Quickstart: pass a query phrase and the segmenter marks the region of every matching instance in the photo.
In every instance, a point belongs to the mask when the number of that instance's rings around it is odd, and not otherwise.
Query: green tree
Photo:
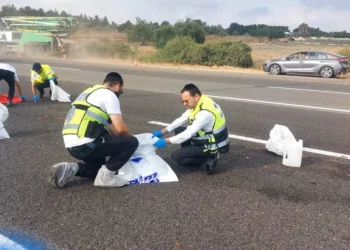
[[[118,28],[117,28],[119,32],[125,32],[131,29],[132,29],[133,25],[129,19],[127,22],[126,20],[126,22],[119,25]]]
[[[156,31],[156,37],[155,39],[157,48],[161,48],[164,47],[167,42],[173,39],[176,35],[175,30],[172,26],[168,25],[163,25],[165,26],[160,26]]]
[[[182,21],[176,22],[174,26],[176,34],[176,35],[181,36],[186,36],[190,37],[194,39],[196,43],[203,44],[205,41],[205,31],[202,25],[197,22],[199,21],[194,21],[190,19],[188,19],[184,22]]]
[[[132,29],[127,32],[129,42],[140,42],[142,46],[143,45],[149,44],[150,42],[154,41],[155,34],[155,30],[153,24],[139,18],[136,18],[136,25],[133,26]]]

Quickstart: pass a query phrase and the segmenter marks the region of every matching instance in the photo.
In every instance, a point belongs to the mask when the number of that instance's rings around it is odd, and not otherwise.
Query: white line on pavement
[[[82,71],[79,69],[69,68],[57,67],[53,67],[51,68],[60,69],[68,70],[77,71]]]
[[[311,148],[303,147],[303,151],[311,153],[313,153],[328,156],[339,158],[347,159],[350,160],[350,155],[343,154],[339,153],[321,150]],[[252,142],[262,144],[266,144],[266,142],[268,141],[259,139],[247,137],[231,134],[229,134],[229,137],[233,139],[235,139]],[[150,121],[149,123],[151,124],[163,126],[167,126],[170,124],[157,121]]]
[[[71,68],[57,67],[52,67],[50,68],[57,69],[71,70],[74,71],[82,71],[79,69]],[[33,65],[27,64],[25,65],[27,66],[31,66]]]
[[[238,98],[230,97],[218,96],[210,95],[206,95],[213,98],[235,101],[242,102],[246,102],[255,103],[268,104],[280,106],[294,107],[301,108],[318,110],[323,111],[333,111],[337,112],[350,113],[350,110],[340,109],[331,108],[327,108],[315,106],[302,105],[285,103],[275,102],[258,100],[250,99]]]
[[[302,91],[317,92],[324,93],[339,94],[350,95],[350,93],[349,92],[345,92],[329,91],[322,90],[306,89],[295,88],[281,87],[269,86],[266,88],[282,89],[289,90]]]

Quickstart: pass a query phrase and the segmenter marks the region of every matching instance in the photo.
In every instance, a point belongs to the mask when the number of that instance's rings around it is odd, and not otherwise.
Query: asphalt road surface
[[[177,166],[169,156],[178,146],[174,144],[156,152],[173,168],[180,182],[133,185],[116,189],[97,188],[93,186],[93,180],[76,178],[63,189],[52,188],[47,182],[49,168],[55,163],[65,161],[75,161],[64,148],[61,132],[62,125],[70,104],[53,102],[47,96],[36,104],[31,101],[29,70],[32,61],[25,59],[7,59],[19,72],[22,87],[28,100],[9,108],[10,115],[4,126],[12,138],[0,141],[0,248],[5,239],[14,239],[26,235],[37,240],[50,249],[350,249],[350,162],[349,158],[350,89],[349,80],[333,79],[329,80],[311,77],[252,75],[182,71],[177,69],[171,72],[158,69],[130,67],[113,67],[56,62],[51,63],[59,77],[61,87],[72,95],[72,99],[90,85],[102,82],[104,76],[111,71],[119,71],[125,79],[125,92],[120,99],[125,119],[132,133],[136,134],[152,132],[163,127],[154,123],[169,123],[184,111],[179,92],[186,83],[192,82],[198,85],[204,93],[212,96],[221,106],[227,117],[232,146],[229,153],[221,156],[215,175],[206,176],[199,169]],[[301,169],[282,166],[282,157],[267,151],[263,142],[269,139],[269,133],[275,124],[286,125],[296,138],[305,142]],[[0,93],[7,93],[7,83],[0,81]]]

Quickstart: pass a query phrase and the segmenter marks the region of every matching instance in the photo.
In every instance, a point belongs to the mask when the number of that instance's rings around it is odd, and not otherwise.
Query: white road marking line
[[[74,71],[82,71],[79,69],[71,68],[57,67],[52,67],[50,68],[57,69],[71,70]],[[33,65],[28,64],[24,64],[27,66],[31,66]]]
[[[328,151],[320,150],[311,148],[303,147],[303,151],[316,154],[334,157],[339,158],[347,159],[350,160],[350,155]],[[232,134],[228,134],[230,138],[235,139],[252,142],[262,144],[266,144],[267,140],[263,140],[254,138],[246,137]],[[163,126],[167,126],[170,124],[157,121],[151,121],[147,123]]]
[[[241,102],[246,102],[255,103],[268,104],[280,106],[295,107],[301,108],[318,110],[323,111],[333,111],[337,112],[350,113],[350,110],[340,109],[331,108],[327,108],[315,106],[302,105],[285,103],[275,102],[258,100],[250,99],[238,98],[230,97],[218,96],[210,95],[206,95],[215,99],[215,98],[219,99],[236,101]]]
[[[315,92],[325,93],[338,94],[350,95],[350,93],[348,92],[344,92],[330,91],[320,90],[308,89],[294,88],[282,87],[268,86],[267,88],[283,89],[288,90],[304,91]]]
[[[51,68],[60,69],[68,70],[77,71],[82,71],[79,69],[69,68],[57,67],[53,67]]]

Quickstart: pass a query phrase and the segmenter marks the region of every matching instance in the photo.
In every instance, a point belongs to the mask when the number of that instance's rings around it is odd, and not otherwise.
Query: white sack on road
[[[6,106],[0,103],[0,139],[6,139],[10,138],[9,134],[7,132],[4,127],[3,122],[5,122],[7,119],[9,115],[9,114],[8,110]]]
[[[0,121],[0,139],[6,139],[10,138],[9,134],[7,132],[4,127],[3,123]]]
[[[288,145],[292,145],[297,143],[295,138],[289,129],[285,126],[276,124],[272,130],[270,132],[270,138],[266,143],[266,149],[277,154],[281,156],[283,156],[286,149]]]
[[[4,105],[0,103],[0,122],[4,123],[7,119],[9,115],[8,108]]]
[[[178,182],[178,178],[171,168],[161,157],[156,154],[156,149],[153,145],[159,138],[152,138],[152,133],[146,133],[144,134],[139,134],[134,136],[139,140],[139,145],[137,149],[130,159],[118,172],[125,176],[133,176],[128,180],[128,185],[135,184],[147,183],[166,182]]]
[[[69,94],[66,92],[60,87],[56,85],[55,84],[51,79],[50,82],[50,87],[52,92],[51,99],[53,101],[58,100],[56,101],[63,102],[71,102],[70,98],[70,94]]]

